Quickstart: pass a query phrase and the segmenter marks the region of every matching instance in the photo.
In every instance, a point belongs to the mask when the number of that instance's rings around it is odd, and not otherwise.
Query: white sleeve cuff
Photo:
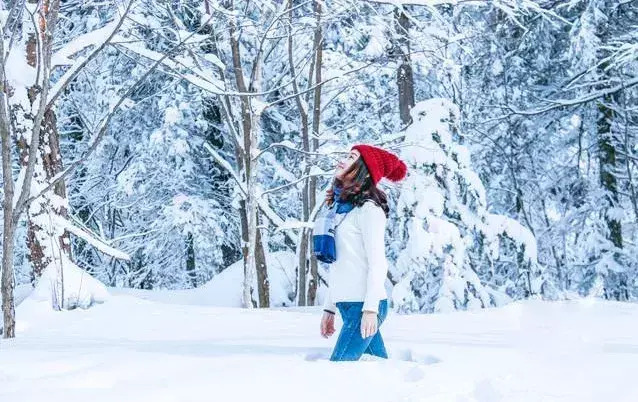
[[[325,300],[324,299],[324,304],[323,308],[330,311],[334,313],[336,313],[337,308],[335,303],[332,302],[332,299],[330,289],[328,288]]]
[[[365,300],[364,303],[363,307],[363,311],[371,311],[377,313],[378,313],[379,300]]]

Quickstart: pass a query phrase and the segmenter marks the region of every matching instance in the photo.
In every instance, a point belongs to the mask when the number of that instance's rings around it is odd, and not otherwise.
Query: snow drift
[[[203,305],[223,307],[242,307],[243,273],[243,261],[240,260],[232,264],[212,278],[209,282],[198,288],[182,290],[164,290],[142,291],[131,289],[112,289],[116,294],[134,294],[146,300],[191,305]],[[296,276],[295,277],[296,258],[295,253],[284,251],[266,253],[266,258],[270,288],[270,306],[275,307],[295,306],[293,301]],[[319,303],[321,302],[324,288],[319,288],[318,293]]]

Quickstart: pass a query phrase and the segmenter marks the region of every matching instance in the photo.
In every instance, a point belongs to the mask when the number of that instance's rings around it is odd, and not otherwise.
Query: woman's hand
[[[361,334],[362,338],[366,338],[375,334],[377,330],[377,313],[370,311],[363,311],[361,322]]]
[[[334,313],[324,312],[321,321],[320,330],[321,334],[325,339],[333,335],[335,331],[334,322]]]

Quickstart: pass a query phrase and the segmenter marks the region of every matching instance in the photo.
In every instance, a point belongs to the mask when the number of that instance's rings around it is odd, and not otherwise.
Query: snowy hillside
[[[17,309],[17,338],[0,342],[0,401],[42,402],[205,401],[462,401],[466,402],[559,401],[637,401],[638,397],[634,368],[638,366],[638,305],[590,300],[554,303],[535,301],[517,302],[501,308],[430,315],[390,315],[383,328],[391,360],[332,363],[325,359],[336,339],[323,340],[318,333],[320,309],[248,310],[199,305],[170,304],[168,292],[162,302],[146,300],[130,295],[112,295],[107,302],[87,310],[52,312],[48,303],[27,299]]]

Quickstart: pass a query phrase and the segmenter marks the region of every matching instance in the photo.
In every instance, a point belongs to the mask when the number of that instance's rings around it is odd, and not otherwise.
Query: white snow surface
[[[0,401],[42,402],[158,401],[439,401],[470,402],[517,401],[638,401],[634,370],[638,365],[638,305],[590,299],[552,303],[532,300],[486,310],[410,316],[390,313],[382,329],[391,359],[336,363],[326,360],[337,337],[326,340],[317,334],[321,308],[295,308],[250,310],[175,303],[170,292],[153,302],[132,295],[113,294],[108,301],[87,310],[53,312],[48,303],[27,298],[17,309],[17,339],[0,341]]]

